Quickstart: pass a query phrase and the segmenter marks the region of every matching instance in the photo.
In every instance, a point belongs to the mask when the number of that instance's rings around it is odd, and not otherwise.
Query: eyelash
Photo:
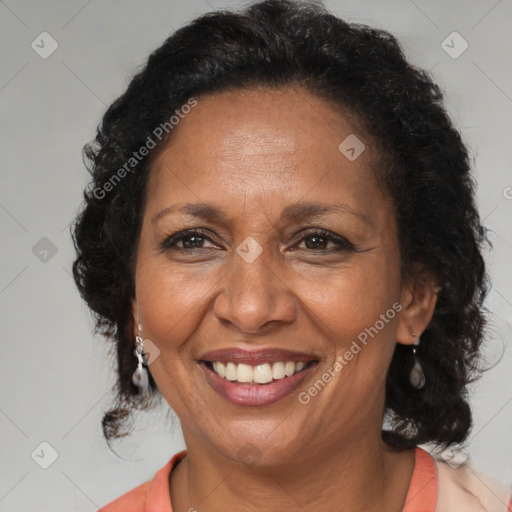
[[[194,236],[198,236],[211,242],[215,243],[205,230],[198,228],[178,232],[166,238],[161,245],[161,249],[165,251],[174,250],[184,252],[190,252],[199,249],[203,249],[202,247],[190,248],[176,247],[176,242]],[[355,252],[355,246],[345,238],[329,231],[319,228],[312,231],[305,233],[295,245],[300,243],[309,238],[318,238],[336,243],[339,246],[334,251],[347,251]],[[333,249],[309,249],[310,251],[317,252],[333,252]]]

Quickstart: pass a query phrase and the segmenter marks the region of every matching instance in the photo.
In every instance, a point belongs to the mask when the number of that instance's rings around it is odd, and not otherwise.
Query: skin
[[[386,375],[396,342],[411,345],[427,326],[434,311],[436,295],[432,280],[413,281],[401,277],[394,204],[372,174],[372,165],[379,160],[377,150],[348,113],[336,112],[332,105],[301,88],[254,89],[216,94],[198,98],[198,105],[177,125],[164,151],[155,159],[150,175],[136,266],[136,293],[132,305],[135,327],[140,320],[143,337],[152,341],[162,351],[149,368],[160,391],[180,419],[188,454],[171,474],[170,487],[173,512],[188,511],[192,506],[199,511],[244,510],[277,510],[400,511],[404,505],[414,466],[414,451],[395,452],[381,441]],[[197,361],[208,350],[227,348],[284,348],[315,355],[320,363],[298,390],[275,404],[249,408],[227,402],[210,387]],[[342,356],[361,332],[372,325],[397,301],[403,308],[306,406],[298,402],[297,394],[306,390]],[[303,219],[280,217],[283,208],[300,201],[347,204],[351,212],[335,211]],[[197,218],[174,210],[153,220],[161,211],[178,203],[208,203],[222,208],[226,220]],[[366,149],[355,161],[349,161],[337,147],[352,132],[365,142]],[[191,227],[207,230],[206,238],[178,240],[174,248],[162,249],[161,244],[170,235]],[[235,250],[250,235],[262,248],[261,256],[247,264]],[[311,238],[312,228],[321,228],[347,238],[356,249],[340,249],[335,242]],[[191,242],[197,248],[176,250]]]

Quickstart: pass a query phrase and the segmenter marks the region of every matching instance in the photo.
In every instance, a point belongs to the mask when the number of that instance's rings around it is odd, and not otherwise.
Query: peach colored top
[[[485,475],[475,472],[467,463],[454,469],[441,459],[435,459],[422,448],[415,447],[415,465],[406,500],[405,507],[402,512],[512,512],[512,501],[511,488]],[[157,472],[152,480],[144,483],[123,495],[102,508],[97,512],[172,512],[168,481],[171,471],[186,454],[185,450],[174,455],[166,465]]]

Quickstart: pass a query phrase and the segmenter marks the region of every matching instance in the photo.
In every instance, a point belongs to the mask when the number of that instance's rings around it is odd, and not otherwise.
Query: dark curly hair
[[[418,353],[426,378],[426,385],[418,391],[408,381],[413,362],[411,348],[397,343],[387,378],[385,406],[390,414],[390,429],[382,432],[383,439],[397,451],[430,441],[442,446],[466,440],[473,422],[466,387],[479,376],[478,361],[486,324],[483,302],[490,286],[481,250],[490,243],[476,208],[469,153],[443,107],[443,94],[427,72],[408,63],[396,38],[385,31],[345,21],[329,13],[318,1],[267,0],[238,11],[217,11],[202,15],[170,36],[148,59],[121,96],[106,110],[94,141],[84,146],[84,157],[93,181],[84,193],[85,203],[73,227],[73,239],[77,253],[72,272],[81,294],[94,314],[96,330],[114,343],[117,354],[116,404],[103,418],[103,431],[107,441],[127,434],[121,428],[134,409],[147,407],[147,401],[140,399],[131,378],[136,365],[131,302],[134,292],[134,265],[145,200],[145,187],[153,160],[172,135],[170,128],[163,137],[155,137],[156,131],[192,99],[222,91],[259,87],[300,86],[351,114],[379,149],[378,167],[374,171],[395,202],[403,277],[426,272],[435,278],[440,289],[432,321],[423,335]],[[142,158],[137,151],[148,144],[149,137],[156,147]],[[150,376],[153,397],[160,395]]]

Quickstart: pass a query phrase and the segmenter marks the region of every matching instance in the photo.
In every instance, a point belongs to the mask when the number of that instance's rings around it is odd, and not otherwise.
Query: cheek
[[[374,407],[377,400],[381,399],[383,386],[396,342],[395,336],[397,312],[401,307],[399,303],[399,278],[394,266],[381,257],[368,258],[368,264],[341,269],[329,280],[315,286],[309,286],[307,295],[303,295],[305,307],[310,309],[316,329],[322,332],[324,338],[328,340],[328,349],[332,354],[322,373],[331,382],[321,393],[322,399],[316,401],[316,406],[326,418],[333,418],[333,425],[340,414],[356,423]],[[301,288],[306,289],[304,282]]]
[[[168,350],[177,350],[189,337],[197,327],[200,317],[205,314],[205,300],[215,285],[217,273],[197,270],[179,271],[167,262],[155,264],[142,261],[137,270],[137,298],[141,311],[141,316],[145,337],[151,337],[159,345]]]
[[[393,267],[386,259],[370,258],[362,265],[348,266],[332,272],[328,278],[318,282],[309,279],[307,283],[299,283],[298,287],[308,292],[302,292],[303,301],[310,308],[320,325],[325,326],[325,330],[333,334],[340,340],[344,340],[340,349],[344,347],[347,341],[354,339],[367,328],[374,325],[381,315],[390,309],[399,296],[399,280]]]

